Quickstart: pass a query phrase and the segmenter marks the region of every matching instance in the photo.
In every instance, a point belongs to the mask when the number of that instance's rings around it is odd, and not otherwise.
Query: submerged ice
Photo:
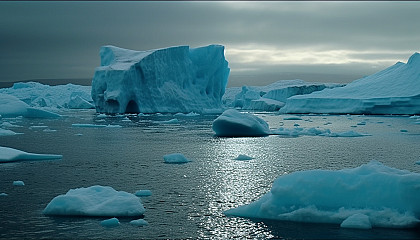
[[[420,174],[388,167],[375,160],[352,169],[332,170],[312,170],[296,172],[281,176],[274,181],[271,191],[255,202],[225,211],[225,215],[252,218],[321,223],[330,223],[339,224],[343,227],[360,228],[380,227],[401,228],[415,227],[420,221],[420,190],[419,186]]]
[[[185,113],[213,111],[222,107],[221,100],[226,87],[230,70],[224,56],[224,46],[218,45],[210,45],[205,47],[193,48],[186,46],[181,46],[145,51],[137,51],[124,49],[113,46],[103,46],[100,51],[101,66],[97,68],[92,83],[92,90],[91,94],[96,107],[97,112],[113,114],[118,113],[145,113],[168,112],[172,113],[181,112]]]

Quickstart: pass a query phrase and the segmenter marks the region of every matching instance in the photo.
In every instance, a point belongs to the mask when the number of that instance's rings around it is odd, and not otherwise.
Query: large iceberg
[[[363,228],[380,227],[403,228],[414,227],[420,222],[420,190],[419,186],[420,174],[388,167],[377,161],[373,161],[352,169],[334,170],[312,170],[296,172],[281,176],[274,181],[271,191],[255,202],[225,211],[225,215],[253,218],[303,222],[328,223],[341,224],[342,227]]]
[[[323,113],[338,114],[342,113],[363,114],[420,114],[420,53],[414,53],[409,59],[406,64],[399,62],[388,68],[372,75],[356,80],[341,88],[326,89],[306,95],[295,96],[288,98],[284,107],[279,110],[283,113]]]
[[[239,108],[247,110],[277,111],[285,105],[287,98],[297,95],[309,94],[316,91],[320,91],[326,88],[340,87],[344,84],[307,82],[297,79],[295,80],[281,80],[265,86],[247,86],[227,88],[222,100],[225,106]]]
[[[179,46],[161,49],[145,51],[139,51],[129,50],[112,46],[103,46],[100,50],[101,66],[96,69],[92,82],[92,90],[91,94],[96,107],[97,112],[113,114],[118,113],[149,113],[164,112],[173,113],[180,112],[187,113],[192,112],[221,111],[221,99],[225,91],[230,70],[224,56],[224,46],[218,45],[210,45],[205,47],[193,48],[186,46]]]

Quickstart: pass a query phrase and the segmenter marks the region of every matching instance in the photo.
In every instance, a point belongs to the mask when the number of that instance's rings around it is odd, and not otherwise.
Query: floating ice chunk
[[[139,190],[135,192],[135,195],[139,197],[144,197],[153,195],[151,194],[153,193],[149,190]]]
[[[15,125],[8,122],[2,122],[4,123],[0,124],[0,127],[3,128],[14,128],[23,127],[19,125]]]
[[[191,112],[186,114],[182,113],[176,113],[175,116],[179,116],[190,117],[198,116],[200,115],[199,113]]]
[[[63,155],[43,154],[39,154],[29,153],[19,150],[11,148],[5,147],[1,147],[0,145],[0,163],[3,162],[27,161],[34,160],[44,160],[57,159],[61,159]]]
[[[73,126],[71,127],[76,127],[91,128],[100,128],[107,127],[107,125],[93,124],[80,124],[76,123],[71,125]]]
[[[230,70],[224,56],[224,46],[218,45],[211,45],[194,49],[187,46],[181,46],[145,51],[136,51],[110,46],[104,46],[100,48],[101,66],[96,68],[92,83],[92,96],[97,112],[110,113],[151,113],[162,112],[166,113],[189,112],[202,112],[206,109],[221,109],[221,99],[225,91]]]
[[[29,118],[57,118],[62,117],[58,114],[47,111],[31,107],[27,104],[14,96],[0,93],[0,114],[3,117],[14,117],[21,116]]]
[[[137,226],[147,226],[148,224],[148,222],[143,219],[137,219],[139,220],[134,220],[130,221],[130,224]]]
[[[105,126],[107,127],[105,128],[122,128],[122,126],[120,125],[113,125],[109,124]]]
[[[145,210],[139,198],[133,194],[122,191],[115,191],[112,187],[95,185],[90,187],[84,188],[71,189],[64,195],[60,195],[54,198],[46,207],[43,211],[43,214],[50,215],[87,216],[110,216],[119,217],[140,216],[144,214]]]
[[[239,153],[238,157],[237,157],[233,160],[245,161],[255,159],[252,157],[246,155],[240,154]]]
[[[417,161],[416,164],[419,165],[420,165],[420,161]]]
[[[0,197],[4,197],[9,195],[6,193],[0,193]]]
[[[358,137],[371,136],[370,134],[364,133],[360,133],[350,130],[352,131],[342,132],[335,132],[320,134],[321,136],[336,137]]]
[[[46,128],[48,129],[44,129],[43,132],[57,132],[57,130],[53,129]]]
[[[302,120],[302,118],[296,116],[293,116],[289,117],[284,117],[283,120]]]
[[[223,137],[248,137],[267,136],[270,132],[268,124],[264,120],[253,115],[248,113],[241,113],[234,109],[229,109],[224,112],[217,118],[213,122],[212,128],[216,136]]]
[[[420,221],[420,189],[417,185],[420,181],[420,174],[388,167],[375,160],[355,168],[338,170],[312,170],[296,172],[281,176],[274,181],[271,191],[253,203],[226,211],[225,215],[252,218],[307,222],[341,224],[346,220],[343,226],[351,226],[357,219],[361,220],[365,217],[356,214],[362,214],[368,217],[372,227],[408,228],[416,226]],[[368,226],[366,222],[359,227]]]
[[[96,117],[100,119],[105,118],[108,116],[105,114],[98,114]]]
[[[23,181],[19,180],[15,181],[13,181],[13,185],[16,186],[24,186],[25,185]]]
[[[12,136],[18,134],[23,134],[21,133],[17,133],[11,130],[7,130],[7,129],[0,128],[0,137],[3,136]]]
[[[400,132],[408,132],[408,130],[406,129],[401,129]]]
[[[364,214],[359,213],[355,213],[357,214],[352,215],[344,220],[341,224],[340,227],[345,228],[350,228],[367,229],[371,229],[372,227],[368,216]]]
[[[115,218],[112,218],[101,221],[101,225],[104,227],[116,227],[120,225],[120,223],[118,219],[114,217]]]
[[[183,154],[179,153],[172,153],[174,154],[170,154],[163,156],[164,160],[165,163],[169,163],[174,164],[175,162],[175,164],[191,162],[191,160],[187,159]]]

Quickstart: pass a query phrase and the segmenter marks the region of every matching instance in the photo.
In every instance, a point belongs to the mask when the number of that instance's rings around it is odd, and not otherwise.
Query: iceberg
[[[131,222],[129,223],[135,226],[147,226],[148,224],[148,222],[143,219],[138,219],[136,220],[129,221]]]
[[[305,94],[309,94],[316,91],[320,91],[326,88],[331,88],[340,87],[344,84],[328,83],[322,83],[306,82],[297,78],[296,80],[281,80],[265,86],[247,86],[227,88],[222,100],[226,107],[235,108],[240,108],[246,110],[275,111],[277,111],[284,106],[287,99],[292,96]]]
[[[125,113],[176,113],[180,112],[185,113],[194,112],[198,113],[218,111],[222,108],[221,99],[225,91],[230,70],[224,56],[224,46],[218,45],[210,45],[205,47],[193,48],[186,46],[180,46],[144,51],[137,51],[120,48],[113,46],[104,46],[100,48],[101,66],[96,68],[92,83],[92,90],[91,95],[96,107],[97,112],[110,114]]]
[[[61,159],[63,155],[44,154],[40,154],[30,153],[15,149],[6,147],[1,147],[0,145],[0,163],[9,162],[23,161],[40,160]]]
[[[63,109],[89,109],[94,108],[93,101],[90,95],[91,91],[91,86],[84,86],[71,84],[52,86],[46,85],[36,82],[17,82],[10,88],[6,88],[0,89],[0,93],[11,95],[17,98],[32,107],[43,108],[49,108],[54,110]]]
[[[48,215],[80,216],[111,217],[129,217],[140,216],[144,214],[145,210],[139,198],[133,194],[122,191],[115,191],[112,187],[95,185],[90,187],[84,188],[71,189],[64,195],[60,195],[51,200],[51,201],[43,211],[43,214]]]
[[[414,227],[420,223],[420,190],[419,186],[420,174],[388,167],[377,161],[372,161],[355,168],[338,170],[312,170],[296,172],[281,176],[274,181],[272,189],[258,200],[249,204],[225,211],[225,215],[250,218],[305,222],[338,224],[343,227],[362,228],[378,227],[399,228],[409,228]]]
[[[55,113],[29,106],[29,105],[22,101],[17,98],[17,97],[7,94],[0,93],[0,116],[9,118],[21,116],[29,118],[57,118],[61,117],[60,115]]]
[[[420,53],[414,53],[409,59],[407,63],[399,62],[392,66],[386,69],[369,76],[354,81],[343,87],[330,89],[326,89],[306,95],[295,96],[288,98],[284,107],[280,109],[280,113],[317,113],[340,114],[344,113],[359,114],[420,114]]]
[[[118,219],[114,217],[115,218],[112,218],[101,221],[101,225],[104,227],[115,227],[120,225],[120,223]]]
[[[213,121],[212,128],[216,136],[221,137],[255,137],[266,136],[270,134],[269,124],[262,119],[248,113],[242,113],[234,109],[228,109]]]

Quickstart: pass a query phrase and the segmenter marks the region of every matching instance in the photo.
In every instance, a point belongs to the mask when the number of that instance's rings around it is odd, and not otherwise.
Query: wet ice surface
[[[391,167],[420,172],[420,167],[417,163],[420,159],[420,125],[414,123],[418,120],[404,116],[366,116],[350,115],[346,116],[298,115],[302,120],[282,120],[288,115],[278,115],[271,113],[256,113],[269,123],[271,129],[292,128],[297,124],[304,128],[318,127],[327,128],[334,132],[355,131],[372,135],[357,138],[310,136],[289,137],[272,135],[258,138],[216,138],[211,130],[212,122],[217,116],[200,116],[188,117],[169,115],[128,116],[129,121],[123,116],[97,118],[94,110],[63,112],[63,119],[1,119],[19,126],[19,135],[0,137],[0,145],[30,152],[63,154],[62,160],[6,163],[0,165],[0,192],[9,194],[0,198],[0,211],[2,215],[0,227],[0,238],[14,239],[29,238],[90,238],[94,239],[173,238],[265,238],[269,237],[284,238],[364,239],[368,238],[419,239],[420,233],[414,229],[380,229],[364,230],[344,229],[337,225],[253,220],[224,216],[223,211],[254,201],[271,189],[272,182],[280,175],[300,170],[319,169],[338,169],[356,167],[375,159]],[[141,198],[145,209],[144,219],[148,222],[147,226],[135,226],[129,222],[139,218],[119,218],[120,226],[112,228],[104,228],[100,222],[109,218],[52,217],[44,216],[41,212],[53,198],[71,189],[94,185],[110,186],[117,190],[133,193],[140,189],[148,189],[154,193],[150,196]],[[162,160],[163,155],[178,152],[195,160],[186,164],[165,164]],[[120,125],[122,128],[88,128],[72,127],[72,124]],[[240,154],[252,156],[252,161],[241,161],[233,160]],[[25,182],[25,187],[17,187],[10,184],[17,179]],[[166,124],[157,122],[174,119],[178,119],[179,123]],[[55,132],[47,131],[43,128],[30,126],[47,126]]]

